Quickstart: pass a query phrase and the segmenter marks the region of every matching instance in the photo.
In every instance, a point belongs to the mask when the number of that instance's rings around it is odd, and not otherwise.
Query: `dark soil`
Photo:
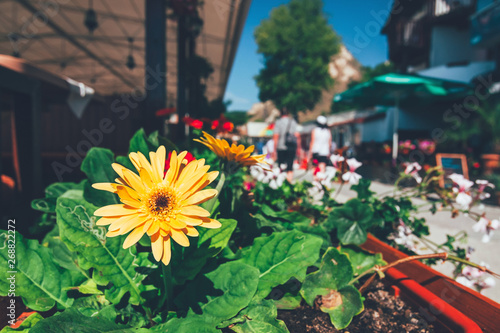
[[[350,333],[371,333],[375,332],[388,333],[440,333],[431,325],[427,324],[424,318],[401,300],[390,294],[383,284],[379,282],[367,290],[363,295],[366,299],[364,303],[365,309],[360,315],[354,317],[351,323],[347,329],[339,330],[335,329],[331,323],[329,315],[304,303],[300,308],[293,310],[280,310],[278,313],[278,318],[283,320],[291,333],[333,333],[337,332]]]

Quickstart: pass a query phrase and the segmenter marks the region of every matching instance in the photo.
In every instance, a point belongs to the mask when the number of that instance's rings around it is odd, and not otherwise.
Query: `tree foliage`
[[[303,110],[312,109],[321,97],[321,92],[334,83],[328,72],[328,65],[332,56],[339,50],[340,40],[328,23],[323,11],[323,2],[319,0],[291,0],[289,4],[275,8],[271,13],[270,18],[263,21],[254,34],[258,47],[258,52],[263,55],[264,67],[256,77],[257,85],[260,89],[259,96],[261,101],[272,100],[278,108],[286,107],[293,113]]]

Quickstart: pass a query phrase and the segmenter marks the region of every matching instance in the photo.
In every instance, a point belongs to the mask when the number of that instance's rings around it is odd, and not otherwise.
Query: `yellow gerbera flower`
[[[189,240],[187,236],[199,236],[195,226],[210,228],[218,228],[222,225],[217,221],[210,218],[210,212],[196,205],[198,205],[216,196],[218,192],[214,189],[203,189],[219,176],[217,171],[208,172],[209,168],[204,159],[196,160],[188,164],[185,159],[186,151],[180,153],[172,152],[168,171],[164,175],[166,151],[162,145],[156,152],[150,152],[150,163],[142,153],[130,153],[129,158],[139,173],[137,174],[115,162],[112,167],[119,176],[114,183],[98,183],[91,185],[97,189],[117,193],[122,203],[103,207],[96,210],[94,214],[102,217],[96,224],[101,226],[110,225],[106,236],[111,237],[130,233],[124,242],[123,247],[127,248],[138,242],[145,233],[151,237],[152,251],[155,259],[168,265],[171,258],[171,239],[185,247],[189,246]]]
[[[211,150],[218,156],[223,159],[229,162],[235,162],[243,166],[250,166],[259,164],[264,163],[265,155],[256,155],[252,156],[254,149],[253,145],[245,149],[245,146],[241,144],[239,145],[233,144],[229,145],[227,141],[223,139],[217,139],[205,132],[203,132],[204,137],[200,139],[195,139],[193,140],[199,142],[207,146]]]

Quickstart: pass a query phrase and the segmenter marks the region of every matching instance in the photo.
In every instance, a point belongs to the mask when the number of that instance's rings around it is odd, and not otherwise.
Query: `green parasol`
[[[399,107],[401,103],[405,103],[412,104],[421,102],[430,103],[457,99],[466,96],[470,91],[471,87],[465,84],[451,81],[423,77],[415,75],[390,73],[376,77],[366,82],[359,84],[348,90],[334,97],[334,103],[341,103],[361,107],[380,105],[391,106],[395,106],[393,137],[393,161],[395,162],[398,152],[398,135]]]

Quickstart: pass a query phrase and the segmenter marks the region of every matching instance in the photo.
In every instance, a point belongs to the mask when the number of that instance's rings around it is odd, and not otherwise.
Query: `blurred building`
[[[500,2],[492,0],[430,0],[422,1],[400,0],[394,2],[391,13],[381,33],[387,35],[389,48],[389,58],[400,72],[407,73],[417,73],[425,76],[462,82],[469,83],[480,75],[486,75],[495,71],[499,68],[500,60]]]

